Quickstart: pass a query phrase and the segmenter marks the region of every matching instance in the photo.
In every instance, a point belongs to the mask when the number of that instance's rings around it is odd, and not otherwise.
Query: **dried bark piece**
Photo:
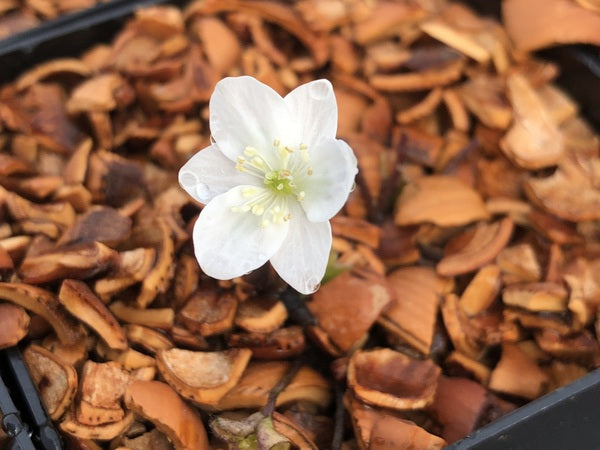
[[[369,78],[369,82],[374,88],[384,92],[402,92],[419,91],[448,85],[458,80],[462,75],[465,63],[463,59],[458,59],[438,68],[434,68],[417,72],[386,75],[388,74],[376,74]]]
[[[164,334],[154,329],[140,325],[132,324],[128,324],[123,327],[128,341],[131,345],[140,347],[152,354],[154,354],[160,350],[167,350],[173,348],[173,344],[169,338]]]
[[[395,214],[395,223],[402,226],[429,222],[442,226],[449,226],[464,225],[474,221],[487,219],[489,215],[479,194],[473,189],[463,183],[457,177],[438,175],[421,177],[406,185],[397,200]]]
[[[173,281],[174,301],[176,306],[184,305],[184,303],[198,287],[200,273],[200,269],[197,261],[194,256],[182,254],[178,259]]]
[[[600,354],[600,346],[597,339],[587,330],[583,330],[582,332],[567,336],[562,336],[553,330],[543,329],[535,334],[536,341],[542,350],[556,358],[566,359],[595,364]]]
[[[472,316],[482,312],[490,307],[498,296],[502,284],[500,267],[496,265],[489,265],[481,268],[475,275],[469,284],[465,289],[462,294],[459,301],[460,307],[464,310],[467,315]]]
[[[180,395],[203,407],[217,405],[220,399],[238,383],[252,355],[251,351],[247,349],[233,349],[221,352],[197,352],[175,348],[173,349],[159,351],[156,356],[157,367],[164,378]]]
[[[27,163],[20,158],[4,153],[0,155],[0,176],[23,175],[30,175],[35,172],[32,167]],[[17,136],[13,137],[13,143],[19,140]]]
[[[114,449],[126,450],[124,449],[132,450],[173,450],[173,445],[166,435],[156,428],[137,436],[130,438],[124,436],[116,441],[119,446]]]
[[[489,75],[478,73],[460,87],[458,91],[462,100],[467,108],[485,125],[491,128],[504,129],[508,128],[513,118],[513,110],[505,97],[505,86],[503,81],[499,78],[493,77]]]
[[[339,352],[346,353],[360,344],[381,312],[390,301],[393,295],[383,277],[365,273],[347,272],[338,276],[323,286],[314,294],[311,302],[307,305],[318,321],[317,327],[321,329]],[[353,321],[348,321],[348,311],[353,311]]]
[[[107,344],[111,348],[117,350],[124,350],[128,348],[127,340],[123,330],[115,318],[104,304],[90,289],[86,284],[80,281],[71,279],[67,279],[62,282],[58,296],[59,301],[68,311],[95,331]]]
[[[558,44],[575,43],[586,43],[600,45],[600,17],[581,6],[575,1],[563,0],[536,0],[525,2],[517,0],[503,1],[503,18],[508,34],[518,49],[526,51],[531,51]]]
[[[85,77],[89,76],[91,73],[91,68],[82,60],[74,58],[58,58],[37,65],[32,69],[26,72],[16,80],[16,89],[19,91],[26,89],[44,79],[56,75],[63,73]]]
[[[62,174],[65,184],[75,185],[84,184],[88,165],[88,159],[93,146],[93,142],[91,138],[87,138],[82,141],[80,145],[76,148],[70,156],[63,170]]]
[[[363,20],[357,23],[354,28],[353,33],[354,41],[361,45],[364,45],[387,36],[400,26],[416,22],[424,17],[426,12],[420,5],[411,3],[398,3],[391,1],[383,1],[376,4],[368,16]]]
[[[448,88],[443,90],[442,99],[449,114],[454,129],[466,133],[470,128],[471,122],[464,102],[460,96],[457,89]]]
[[[390,349],[381,349],[355,352],[349,361],[347,376],[348,385],[354,392],[356,396],[366,403],[396,410],[412,410],[424,408],[432,404],[441,370],[430,360],[420,361]]]
[[[575,224],[565,221],[545,212],[534,209],[529,213],[529,223],[536,231],[549,239],[553,242],[560,244],[576,244],[580,242],[582,237],[577,230]]]
[[[137,10],[135,14],[134,23],[138,29],[144,33],[157,38],[164,39],[184,31],[184,21],[181,11],[176,7],[168,5],[159,5]]]
[[[388,219],[381,227],[380,246],[378,250],[378,255],[388,268],[400,265],[404,265],[413,264],[417,262],[420,256],[415,240],[417,229],[416,227],[399,227],[394,224],[393,221]]]
[[[84,425],[93,426],[116,422],[122,420],[125,416],[125,412],[121,406],[121,400],[131,380],[129,373],[122,368],[120,364],[114,362],[98,363],[87,361],[84,366],[81,375],[80,391],[75,410],[75,417],[78,422]]]
[[[151,367],[155,367],[155,359],[145,354],[139,352],[131,348],[122,351],[110,349],[103,341],[98,341],[95,348],[95,352],[104,360],[116,362],[120,364],[126,369],[131,371],[137,369]]]
[[[500,142],[500,147],[509,159],[519,166],[528,169],[538,169],[554,165],[560,161],[564,153],[563,137],[558,126],[545,104],[524,75],[514,73],[507,78],[508,95],[514,110],[514,120],[512,126]]]
[[[458,295],[450,293],[445,296],[441,305],[441,311],[445,327],[452,342],[457,351],[471,358],[478,359],[481,355],[483,347],[477,338],[477,334],[464,311],[460,308]]]
[[[42,340],[42,346],[58,356],[64,362],[73,366],[74,367],[79,368],[88,356],[88,346],[91,346],[92,342],[91,338],[89,336],[85,335],[75,344],[68,345],[62,344],[55,334],[49,334]]]
[[[502,348],[502,355],[500,360],[492,372],[490,379],[489,388],[498,392],[519,396],[531,400],[539,396],[544,393],[549,383],[549,379],[546,373],[517,346],[511,343],[503,343]]]
[[[24,351],[23,356],[27,365],[33,381],[37,387],[42,401],[49,415],[52,420],[58,420],[63,414],[74,398],[77,390],[77,373],[73,367],[65,363],[59,358],[51,352],[44,348],[34,344],[30,344]]]
[[[547,328],[557,332],[561,335],[566,335],[574,331],[569,319],[562,314],[550,313],[541,314],[528,312],[520,309],[506,307],[503,311],[503,315],[506,322],[517,322],[523,327],[529,329],[543,329]]]
[[[406,450],[420,448],[418,449],[436,450],[444,448],[447,444],[445,440],[428,432],[412,422],[391,416],[386,416],[375,422],[371,432],[369,450],[391,450],[402,449]]]
[[[171,440],[177,450],[187,449],[192,450],[206,450],[210,448],[204,425],[194,410],[184,403],[174,390],[166,384],[158,381],[134,381],[129,385],[125,397],[125,405],[137,414],[150,421]]]
[[[451,283],[438,275],[432,268],[424,267],[407,267],[397,269],[387,276],[388,283],[394,292],[395,297],[378,319],[378,323],[423,354],[428,355],[432,346],[439,307],[439,297],[446,293]]]
[[[549,82],[536,89],[538,95],[546,107],[554,122],[560,125],[567,121],[576,117],[578,112],[578,105],[563,91]]]
[[[193,21],[191,26],[193,31],[198,37],[203,44],[203,48],[211,65],[221,74],[227,74],[235,65],[241,55],[241,46],[238,38],[234,32],[225,24],[219,19],[215,17],[199,17]]]
[[[205,338],[195,333],[193,333],[184,328],[180,326],[175,325],[169,330],[169,334],[176,346],[198,351],[203,350],[209,350],[209,345]]]
[[[592,220],[598,220],[600,216],[600,191],[594,183],[594,168],[598,163],[599,159],[595,158],[586,163],[587,167],[580,163],[564,158],[559,167],[551,176],[543,178],[530,178],[524,183],[525,192],[530,200],[552,214],[563,219],[576,222]]]
[[[132,285],[143,280],[154,266],[155,262],[156,252],[153,248],[137,248],[135,249],[126,251],[119,253],[119,261],[115,272],[103,278],[96,280],[94,286],[94,291],[104,300],[108,299]]]
[[[462,234],[450,241],[445,250],[445,255],[435,268],[441,276],[452,276],[471,272],[493,261],[500,252],[508,243],[511,237],[514,226],[512,220],[508,218],[504,218],[499,221],[487,224],[481,223],[471,228]]]
[[[85,333],[82,327],[66,310],[59,302],[57,298],[51,292],[23,283],[0,283],[0,298],[23,307],[43,317],[51,325],[61,342],[66,345],[73,345],[82,339]]]
[[[230,335],[228,339],[228,346],[238,348],[247,348],[251,350],[254,358],[265,359],[285,359],[300,355],[304,350],[306,346],[305,338],[302,330],[298,325],[285,328],[281,328],[270,333],[235,333]]]
[[[403,124],[408,124],[428,116],[436,110],[442,99],[442,95],[443,91],[440,87],[436,87],[429,92],[422,100],[410,107],[397,112],[395,118],[398,123]]]
[[[131,219],[120,214],[116,209],[108,207],[97,207],[79,216],[70,228],[65,231],[58,243],[59,245],[63,245],[71,243],[84,243],[96,241],[109,246],[114,247],[128,238],[131,231]]]
[[[12,218],[18,221],[23,221],[30,220],[34,222],[49,222],[61,228],[71,226],[75,219],[75,213],[71,205],[67,202],[40,204],[33,203],[13,193],[7,193],[5,203],[9,213]],[[0,194],[3,194],[3,188],[0,186]]]
[[[457,351],[453,351],[447,358],[445,362],[446,373],[453,376],[465,376],[476,380],[483,385],[487,387],[491,371],[486,365]]]
[[[16,192],[21,195],[38,200],[44,199],[55,193],[63,183],[63,181],[61,177],[53,175],[42,175],[38,176],[32,176],[27,178],[7,177],[0,177],[0,184],[8,190]]]
[[[331,223],[333,236],[339,236],[359,242],[361,242],[372,248],[378,248],[381,232],[380,228],[364,220],[339,215],[332,218]]]
[[[496,262],[502,272],[505,283],[524,282],[535,282],[541,280],[542,270],[535,251],[531,245],[526,243],[510,246],[505,248],[500,252],[496,258]]]
[[[504,304],[516,307],[520,307],[533,312],[565,312],[567,308],[567,300],[568,294],[563,284],[545,282],[538,283],[512,284],[504,288],[502,292],[502,299]]]
[[[238,0],[210,0],[208,1],[198,1],[188,5],[185,14],[188,17],[198,13],[210,14],[214,14],[225,11],[234,11],[249,14],[255,14],[266,21],[274,23],[290,33],[300,41],[310,52],[315,66],[320,68],[327,60],[329,55],[327,42],[326,39],[310,30],[291,7],[287,5],[265,1],[257,0],[250,2],[246,2]]]
[[[466,436],[476,429],[489,404],[488,393],[486,389],[474,381],[463,378],[453,378],[441,376],[439,380],[433,410],[434,414],[443,425],[442,437],[450,444]]]
[[[160,242],[157,251],[155,265],[143,279],[140,293],[136,300],[136,304],[141,307],[145,307],[151,303],[159,293],[164,293],[168,288],[174,273],[174,243],[171,234],[171,230],[163,216],[156,219],[156,225],[160,232]]]
[[[268,333],[277,329],[284,323],[287,318],[287,311],[283,303],[276,298],[270,297],[256,297],[247,300],[239,304],[236,312],[234,321],[236,325],[250,332]]]
[[[297,424],[284,415],[274,411],[272,418],[275,431],[283,435],[292,445],[301,450],[318,450],[318,448],[306,431]]]
[[[177,316],[179,321],[189,330],[203,336],[207,336],[224,333],[232,328],[238,305],[238,301],[234,295],[230,293],[219,294],[214,288],[203,288],[194,293],[179,311]]]
[[[24,282],[35,284],[39,284],[63,278],[71,278],[84,279],[93,277],[116,266],[118,259],[118,253],[100,242],[87,242],[89,243],[65,245],[39,255],[26,256],[19,269],[19,274]]]
[[[65,415],[62,421],[59,425],[60,430],[78,438],[85,439],[91,439],[103,441],[107,441],[113,439],[122,434],[132,425],[135,419],[134,413],[130,412],[126,414],[124,418],[116,422],[112,422],[101,425],[90,426],[79,423],[73,413],[69,411]]]
[[[33,135],[36,139],[38,143],[55,152],[65,154],[70,154],[78,147],[85,138],[85,136],[80,130],[71,120],[68,115],[65,104],[64,91],[58,84],[40,83],[34,85],[26,92],[35,106],[35,111],[31,118],[31,127],[33,131]]]
[[[94,202],[102,203],[108,206],[119,207],[138,197],[142,197],[147,190],[144,175],[139,164],[129,159],[123,157],[116,154],[101,150],[92,153],[89,158],[86,182],[86,186],[92,194]]]
[[[0,303],[0,350],[14,346],[28,334],[28,329],[30,321],[30,318],[23,308],[19,306],[7,303]]]
[[[223,397],[215,407],[218,410],[249,409],[261,408],[267,404],[269,395],[272,390],[290,368],[290,363],[281,361],[271,362],[252,362],[247,367],[238,383]],[[325,408],[329,405],[331,398],[331,387],[328,381],[320,374],[308,366],[302,366],[288,385],[278,396],[276,402],[277,406],[294,402],[307,402]]]
[[[120,320],[124,322],[162,329],[168,329],[174,324],[175,312],[170,308],[161,308],[141,309],[136,307],[128,306],[120,300],[115,302],[111,303],[109,307],[112,313]]]

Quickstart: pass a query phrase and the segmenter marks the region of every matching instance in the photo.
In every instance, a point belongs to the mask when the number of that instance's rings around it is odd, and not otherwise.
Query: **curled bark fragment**
[[[456,81],[461,77],[465,65],[464,60],[460,59],[447,64],[440,68],[436,68],[422,71],[403,74],[394,74],[390,75],[382,74],[373,75],[369,80],[371,85],[380,91],[391,92],[419,91],[447,85]]]
[[[396,204],[395,223],[399,225],[408,225],[431,222],[441,226],[448,226],[463,225],[474,221],[488,218],[488,213],[481,198],[478,193],[455,177],[438,175],[432,175],[419,178],[412,183],[405,186]]]
[[[419,361],[389,349],[379,349],[367,351],[358,351],[351,357],[348,369],[348,385],[360,399],[367,403],[378,406],[398,410],[411,410],[424,408],[432,404],[441,370],[431,360]]]
[[[198,290],[194,293],[180,310],[177,317],[186,328],[203,336],[207,336],[224,333],[233,327],[234,319],[238,304],[237,299],[231,293],[219,294],[212,288]]]
[[[19,306],[7,303],[0,303],[0,350],[14,346],[27,335],[30,321],[30,318],[23,308]]]
[[[122,420],[126,415],[120,403],[130,381],[130,375],[116,362],[98,363],[87,361],[83,368],[81,375],[80,393],[76,403],[75,414],[76,420],[83,425],[93,426],[116,422]]]
[[[79,323],[70,316],[66,310],[51,292],[29,285],[21,283],[0,283],[0,298],[16,304],[44,317],[53,328],[62,343],[69,345],[74,344],[81,340],[84,335],[84,331]]]
[[[436,269],[440,275],[447,276],[457,275],[467,273],[477,269],[492,261],[508,243],[511,237],[514,226],[513,222],[509,218],[505,218],[499,221],[488,224],[482,223],[472,228],[449,244],[448,248],[454,247],[453,251],[447,251],[443,259],[437,264]]]
[[[313,300],[308,304],[308,308],[315,316],[318,322],[318,326],[342,353],[348,352],[359,344],[381,312],[390,301],[393,295],[384,279],[376,275],[345,272],[326,284],[313,295]],[[355,320],[348,322],[346,312],[350,307],[355,313]]]
[[[59,302],[72,314],[93,329],[107,344],[110,348],[118,350],[125,350],[128,346],[124,331],[115,318],[104,304],[95,295],[86,284],[80,281],[71,279],[65,279],[62,284],[58,296]]]
[[[287,372],[290,366],[289,362],[253,362],[249,364],[239,382],[220,400],[214,409],[221,410],[259,408],[266,405],[271,391]],[[307,366],[302,366],[284,390],[277,396],[276,405],[299,401],[314,404],[323,408],[327,407],[331,399],[331,387],[328,381],[320,374]]]
[[[157,367],[167,382],[184,397],[204,407],[209,405],[213,406],[219,403],[220,399],[238,383],[252,354],[249,349],[234,349],[222,352],[196,352],[180,349],[160,350],[156,356]]]
[[[446,293],[451,284],[435,273],[432,268],[420,267],[408,267],[397,269],[388,275],[387,280],[396,296],[378,319],[378,322],[390,332],[396,334],[403,340],[420,352],[425,355],[429,354],[432,346],[439,308],[440,296]]]
[[[533,361],[515,345],[510,343],[504,343],[502,347],[502,356],[498,364],[492,372],[489,385],[492,390],[531,399],[538,397],[544,392],[548,385],[549,379],[545,372]]]
[[[52,251],[32,256],[26,256],[19,269],[21,278],[28,283],[39,284],[63,278],[69,278],[84,279],[93,277],[114,267],[117,263],[118,255],[114,250],[99,242],[89,242],[82,244],[75,244],[59,247]]]
[[[261,297],[246,300],[239,304],[235,317],[235,324],[247,331],[252,332],[266,333],[274,331],[282,325],[287,318],[287,311],[283,303],[275,298]]]
[[[77,388],[77,373],[73,367],[65,363],[58,357],[46,349],[34,344],[30,344],[24,352],[23,356],[33,380],[39,390],[42,401],[52,420],[56,420],[60,418],[71,403],[75,395]]]

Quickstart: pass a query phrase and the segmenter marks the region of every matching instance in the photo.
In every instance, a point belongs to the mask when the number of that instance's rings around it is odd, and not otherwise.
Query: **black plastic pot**
[[[497,450],[501,449],[522,450],[600,449],[600,370],[596,370],[585,377],[532,402],[480,429],[464,439],[448,447],[453,450]],[[10,81],[35,64],[56,57],[75,56],[96,43],[109,41],[133,12],[140,7],[160,3],[182,4],[186,1],[142,0],[114,0],[83,11],[59,18],[0,42],[0,83]],[[4,412],[3,428],[12,427],[14,438],[9,448],[20,449],[60,449],[60,443],[50,422],[42,413],[39,400],[30,379],[21,371],[25,370],[16,348],[0,352],[0,411]],[[559,82],[578,102],[584,115],[600,130],[600,51],[586,46],[568,46],[545,51],[542,56],[558,63],[562,70]],[[463,1],[482,13],[498,17],[500,11],[499,0],[466,0]]]

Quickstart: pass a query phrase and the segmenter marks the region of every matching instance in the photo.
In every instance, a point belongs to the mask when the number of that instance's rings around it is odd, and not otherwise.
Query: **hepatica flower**
[[[179,172],[180,185],[194,198],[205,205],[194,227],[193,236],[195,254],[202,269],[207,275],[219,279],[230,279],[247,273],[269,261],[282,279],[299,292],[307,294],[316,290],[325,272],[332,240],[329,219],[339,211],[346,201],[357,173],[357,161],[352,150],[344,141],[336,139],[337,121],[337,108],[332,86],[327,80],[317,80],[298,87],[283,98],[267,86],[250,77],[224,78],[218,83],[210,100],[210,128],[213,143],[192,157]]]

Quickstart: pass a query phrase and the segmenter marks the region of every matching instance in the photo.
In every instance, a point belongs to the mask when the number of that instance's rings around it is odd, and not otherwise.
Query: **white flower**
[[[179,171],[179,183],[197,201],[206,204],[195,225],[193,235],[195,254],[203,271],[215,279],[229,279],[243,275],[269,261],[279,275],[297,291],[307,294],[316,290],[325,272],[332,240],[329,219],[339,211],[346,201],[357,173],[357,161],[352,150],[344,141],[336,139],[337,108],[332,86],[327,80],[317,80],[298,87],[283,98],[270,88],[251,77],[224,78],[218,83],[210,100],[210,129],[214,143],[193,156]]]

